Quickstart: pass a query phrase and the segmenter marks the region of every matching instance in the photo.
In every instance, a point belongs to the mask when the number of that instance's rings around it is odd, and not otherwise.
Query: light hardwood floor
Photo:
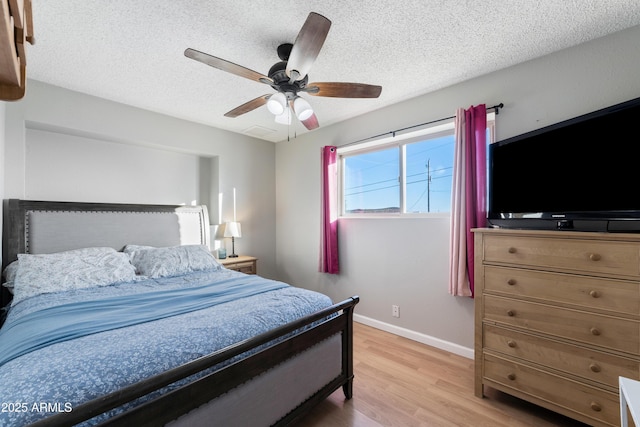
[[[353,399],[346,401],[341,390],[336,391],[301,422],[297,427],[353,427],[462,426],[513,427],[584,426],[586,425],[494,390],[487,390],[489,396],[482,399],[475,397],[473,390],[473,361],[429,346],[357,323],[354,326],[354,367],[355,375]]]

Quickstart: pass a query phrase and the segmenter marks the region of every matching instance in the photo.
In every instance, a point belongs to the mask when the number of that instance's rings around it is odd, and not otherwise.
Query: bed
[[[291,425],[300,420],[311,408],[341,387],[347,400],[352,397],[353,370],[352,339],[353,309],[360,299],[356,296],[335,304],[324,295],[257,276],[228,270],[218,264],[208,251],[209,237],[207,207],[30,201],[12,199],[4,201],[3,268],[9,277],[2,289],[2,307],[9,307],[0,335],[0,426],[143,425],[191,426],[196,425],[247,426]]]

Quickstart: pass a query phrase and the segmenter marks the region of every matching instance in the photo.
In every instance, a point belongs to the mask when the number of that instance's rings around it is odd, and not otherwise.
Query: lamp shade
[[[219,240],[223,238],[224,238],[224,231],[225,227],[224,224],[219,224],[217,225],[211,225],[210,230],[210,236],[211,240]]]
[[[224,237],[232,237],[237,238],[241,237],[241,226],[239,222],[227,222],[225,225]]]
[[[267,107],[269,111],[273,114],[277,116],[283,113],[287,106],[287,98],[283,93],[279,92],[278,93],[271,95],[267,101]]]
[[[305,99],[300,97],[296,97],[294,101],[294,109],[297,116],[299,120],[303,121],[307,119],[313,115],[313,111],[311,105]]]

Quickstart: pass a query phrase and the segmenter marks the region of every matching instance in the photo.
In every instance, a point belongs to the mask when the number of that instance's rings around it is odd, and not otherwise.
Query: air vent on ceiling
[[[264,137],[275,132],[276,132],[276,130],[259,126],[255,125],[257,126],[252,126],[244,130],[243,129],[243,133],[251,136],[258,137]]]

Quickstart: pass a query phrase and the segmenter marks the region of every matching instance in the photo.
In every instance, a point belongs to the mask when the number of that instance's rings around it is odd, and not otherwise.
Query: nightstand
[[[228,257],[224,259],[218,259],[218,262],[226,268],[232,270],[242,272],[248,274],[257,274],[257,258],[250,256],[238,255],[240,256],[232,258]]]

